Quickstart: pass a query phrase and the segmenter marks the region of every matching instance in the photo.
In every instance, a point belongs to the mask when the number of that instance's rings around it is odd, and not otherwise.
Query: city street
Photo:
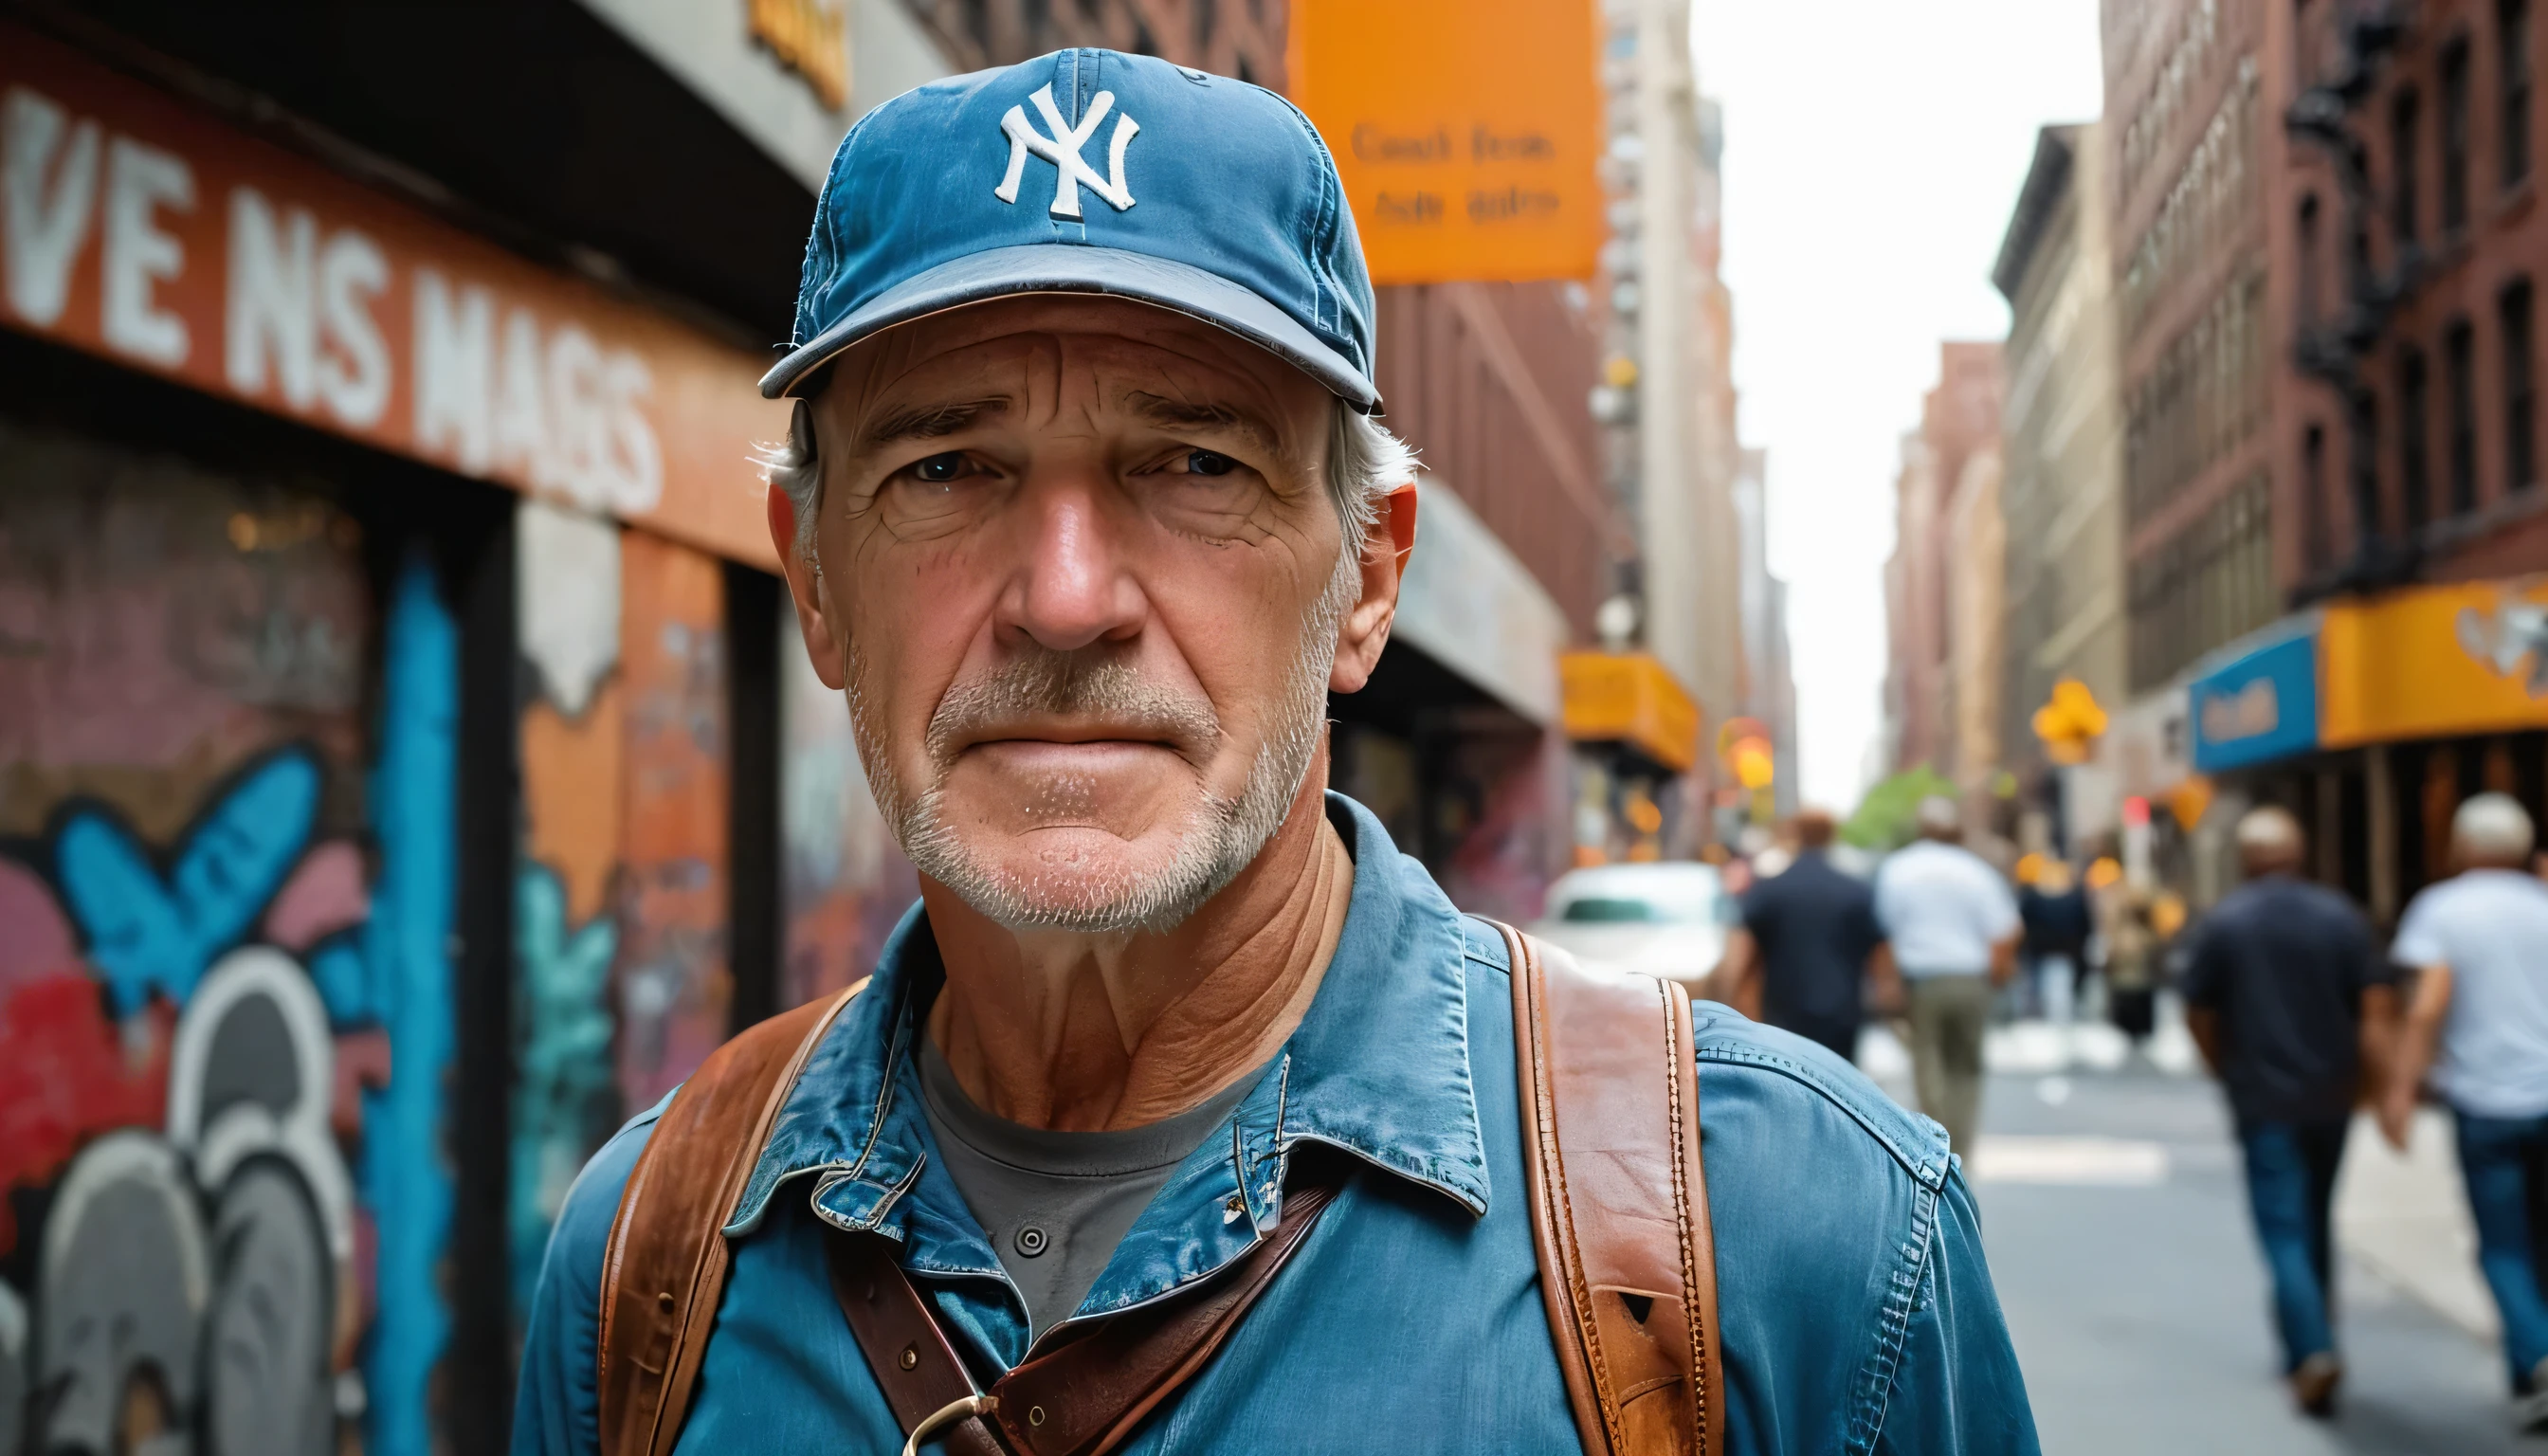
[[[2296,1416],[2278,1380],[2263,1272],[2247,1225],[2236,1151],[2216,1090],[2201,1078],[2162,1074],[2137,1061],[2128,1069],[2049,1076],[1997,1074],[1990,1085],[1976,1182],[1988,1250],[2026,1374],[2046,1452],[2060,1456],[2134,1452],[2348,1453],[2383,1456],[2464,1456],[2548,1449],[2511,1433],[2496,1352],[2472,1329],[2437,1313],[2431,1291],[2421,1298],[2371,1272],[2361,1253],[2349,1249],[2338,1277],[2348,1381],[2339,1418],[2323,1425]]]

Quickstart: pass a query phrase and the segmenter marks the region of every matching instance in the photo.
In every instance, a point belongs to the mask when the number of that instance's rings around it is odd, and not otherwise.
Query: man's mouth
[[[1129,753],[1152,751],[1183,757],[1183,746],[1160,737],[1120,733],[1059,734],[1008,734],[976,740],[958,750],[957,758],[979,752],[995,759],[1016,759],[1031,762],[1045,761],[1057,763],[1113,759]]]

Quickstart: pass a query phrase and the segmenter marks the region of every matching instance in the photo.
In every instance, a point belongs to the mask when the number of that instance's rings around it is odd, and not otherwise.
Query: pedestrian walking
[[[1079,48],[925,86],[870,110],[841,144],[806,251],[794,343],[762,386],[795,402],[766,509],[813,668],[842,697],[872,794],[921,876],[921,892],[865,980],[744,1032],[593,1156],[564,1202],[530,1306],[513,1439],[519,1456],[668,1451],[1401,1451],[1801,1453],[1867,1448],[2029,1456],[2039,1448],[1967,1191],[1936,1133],[1844,1067],[1801,1078],[1785,1044],[1652,977],[1598,976],[1520,933],[1461,914],[1370,811],[1327,790],[1326,696],[1362,689],[1386,647],[1419,503],[1410,455],[1379,421],[1373,293],[1332,158],[1301,114],[1269,90],[1150,57]]]
[[[2480,1268],[2498,1307],[2517,1416],[2526,1429],[2548,1429],[2548,1300],[2543,1300],[2531,1236],[2530,1208],[2547,1191],[2532,1187],[2548,1154],[2548,885],[2529,870],[2535,827],[2520,803],[2502,793],[2483,793],[2461,803],[2451,824],[2455,876],[2426,888],[2410,904],[2392,949],[2392,958],[2415,974],[2398,1040],[2395,1065],[2380,1100],[2380,1125],[2390,1143],[2404,1150],[2416,1098],[2428,1070],[2432,1089],[2454,1115],[2458,1155],[2477,1231]]]
[[[1831,814],[1809,808],[1796,815],[1787,833],[1795,847],[1785,867],[1755,882],[1741,897],[1741,925],[1729,933],[1725,958],[1716,978],[1728,1001],[1748,1014],[1823,1046],[1844,1060],[1854,1060],[1868,975],[1877,974],[1882,933],[1875,923],[1873,892],[1865,881],[1832,865],[1828,855],[1837,830]]]
[[[2343,1370],[2332,1328],[2332,1258],[2329,1213],[2340,1157],[2361,1082],[2366,1025],[2383,1037],[2394,1023],[2393,979],[2365,917],[2341,892],[2299,878],[2306,852],[2304,831],[2288,811],[2267,805],[2240,818],[2234,834],[2244,880],[2207,915],[2191,936],[2184,986],[2189,1030],[2228,1097],[2243,1157],[2251,1218],[2271,1280],[2273,1316],[2284,1353],[2284,1372],[2300,1409],[2320,1417],[2331,1413]]]
[[[1922,1110],[1946,1127],[1955,1152],[1970,1156],[1983,1082],[1982,1050],[1993,989],[2013,976],[2021,924],[2015,900],[2000,872],[1961,845],[1960,813],[1953,799],[1934,795],[1917,806],[1918,841],[1888,857],[1878,868],[1874,888],[1875,916],[1907,994],[1915,1087]]]
[[[2155,1007],[2164,939],[2156,926],[2157,893],[2144,881],[2120,872],[2094,899],[2108,1021],[2137,1045],[2152,1035],[2155,1027]]]
[[[2035,978],[2041,1012],[2047,1021],[2065,1028],[2073,1020],[2079,984],[2085,972],[2088,944],[2094,931],[2093,915],[2086,894],[2063,860],[2047,857],[2034,880],[2022,888],[2019,899],[2026,956]]]

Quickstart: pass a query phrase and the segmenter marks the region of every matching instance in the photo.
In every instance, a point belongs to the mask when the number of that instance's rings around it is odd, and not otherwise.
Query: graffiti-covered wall
[[[616,976],[621,1020],[617,1061],[621,1090],[632,1112],[655,1103],[686,1077],[727,1036],[731,995],[726,939],[730,822],[723,567],[716,558],[640,531],[627,531],[622,540],[621,669],[625,694],[621,945]]]
[[[24,1435],[28,1449],[310,1453],[426,1451],[432,1375],[448,1327],[441,1264],[451,1215],[443,1086],[451,1056],[452,806],[458,643],[422,557],[374,578],[357,522],[318,496],[0,420],[0,1448]]]
[[[622,1100],[611,1068],[616,1023],[610,978],[619,944],[624,693],[620,682],[620,529],[614,524],[526,500],[516,515],[517,618],[525,699],[518,724],[522,837],[515,887],[513,1019],[515,1061],[508,1221],[514,1308],[527,1309],[551,1225],[584,1160],[622,1119]]]
[[[534,1287],[548,1231],[581,1164],[626,1117],[653,1104],[695,1068],[728,1033],[729,793],[723,568],[716,559],[644,533],[532,500],[517,510],[517,620],[525,689],[519,720],[522,836],[515,888],[514,1081],[509,1222],[515,1306],[522,1309]]]
[[[865,785],[843,694],[825,686],[812,668],[793,612],[782,612],[777,653],[780,677],[782,757],[780,762],[783,904],[779,1005],[790,1007],[843,988],[871,971],[886,936],[918,895],[917,875],[894,842]]]

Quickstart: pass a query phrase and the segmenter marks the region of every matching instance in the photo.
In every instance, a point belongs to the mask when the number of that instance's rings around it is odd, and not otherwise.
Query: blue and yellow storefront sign
[[[2320,745],[2320,632],[2306,629],[2251,651],[2194,681],[2190,686],[2191,761],[2198,774],[2238,769],[2306,752]]]
[[[2320,748],[2334,749],[2548,727],[2548,576],[2515,581],[2428,586],[2328,603],[2305,625],[2209,673],[2190,684],[2194,768],[2205,773],[2249,767]]]
[[[2548,727],[2548,577],[2515,581],[2427,587],[2326,606],[2320,641],[2322,695],[2320,739],[2329,747]]]

